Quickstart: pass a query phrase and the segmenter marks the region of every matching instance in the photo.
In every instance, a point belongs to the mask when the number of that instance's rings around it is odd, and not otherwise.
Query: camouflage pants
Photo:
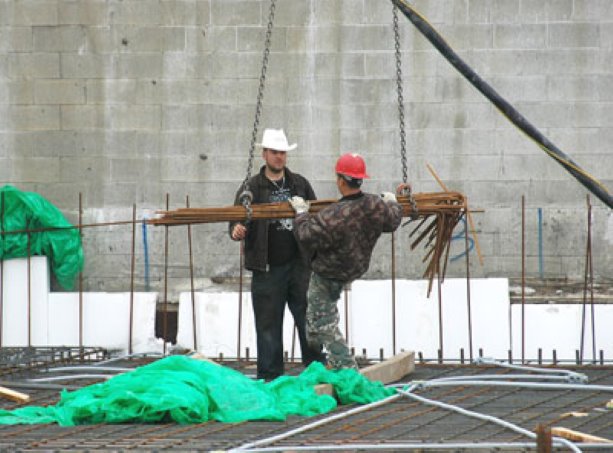
[[[323,344],[328,353],[328,363],[333,369],[348,368],[357,368],[355,360],[351,353],[339,328],[339,315],[337,305],[343,286],[342,282],[325,278],[313,272],[308,292],[307,318],[306,323],[308,340],[310,344],[317,345]]]

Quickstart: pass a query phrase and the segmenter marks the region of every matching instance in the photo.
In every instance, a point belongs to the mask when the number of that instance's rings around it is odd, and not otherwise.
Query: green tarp
[[[49,258],[51,269],[59,284],[66,289],[73,289],[75,278],[83,267],[83,254],[79,232],[65,218],[57,208],[37,193],[20,191],[14,187],[8,185],[0,188],[0,210],[1,216],[0,229],[5,232],[12,231],[41,229],[55,227],[64,228],[57,230],[31,233],[29,241],[30,255],[44,255]],[[20,258],[28,256],[28,236],[26,232],[0,235],[0,259]]]
[[[394,389],[386,388],[379,382],[370,381],[355,370],[349,369],[334,371],[327,370],[320,362],[314,362],[298,376],[282,376],[268,383],[261,380],[252,380],[235,370],[213,363],[194,359],[184,356],[170,356],[103,382],[71,392],[63,391],[60,400],[55,406],[41,407],[30,406],[11,410],[0,410],[0,425],[55,423],[64,426],[104,423],[136,423],[175,422],[183,424],[198,423],[214,420],[222,422],[240,422],[250,420],[285,420],[288,415],[310,416],[325,413],[335,408],[338,403],[330,395],[317,395],[314,390],[315,384],[328,383],[333,385],[341,403],[367,403],[377,401],[395,393]]]

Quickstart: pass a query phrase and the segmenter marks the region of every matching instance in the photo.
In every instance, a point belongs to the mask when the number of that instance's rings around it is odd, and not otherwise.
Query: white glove
[[[389,192],[384,192],[380,195],[382,199],[382,200],[386,202],[397,202],[396,196],[393,193]]]
[[[293,197],[289,199],[289,202],[292,207],[296,213],[297,214],[305,213],[308,212],[310,204],[301,197],[297,196],[293,196]]]

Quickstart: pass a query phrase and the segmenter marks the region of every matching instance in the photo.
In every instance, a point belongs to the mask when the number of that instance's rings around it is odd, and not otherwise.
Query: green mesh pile
[[[127,373],[116,376],[104,382],[85,387],[73,392],[63,391],[60,400],[55,406],[41,407],[30,406],[8,411],[0,409],[0,425],[55,423],[64,426],[104,423],[148,423],[173,421],[181,424],[198,423],[214,420],[222,422],[240,422],[250,420],[283,420],[289,415],[311,416],[328,412],[336,407],[337,401],[330,395],[315,395],[314,384],[329,383],[333,385],[341,403],[365,403],[377,401],[393,394],[396,390],[385,388],[380,382],[372,382],[354,370],[329,371],[320,363],[314,362],[298,376],[282,376],[268,383],[250,379],[239,372],[213,363],[189,358],[184,356],[170,356]]]
[[[53,227],[70,227],[66,229],[39,232],[30,234],[30,255],[44,255],[49,258],[52,271],[60,285],[66,289],[73,289],[75,278],[83,267],[83,254],[79,232],[68,222],[57,208],[37,193],[20,191],[14,187],[8,185],[0,188],[0,212],[2,212],[2,219],[0,227],[2,231],[15,231],[28,229],[32,230]],[[0,259],[20,258],[28,256],[28,235],[24,233],[0,235]]]

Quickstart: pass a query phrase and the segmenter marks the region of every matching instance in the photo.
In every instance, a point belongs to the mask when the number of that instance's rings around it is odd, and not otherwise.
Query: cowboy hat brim
[[[286,151],[291,151],[297,148],[297,143],[292,144],[287,146],[276,145],[272,145],[264,143],[256,143],[256,146],[263,148],[270,149],[277,151],[288,152]]]

